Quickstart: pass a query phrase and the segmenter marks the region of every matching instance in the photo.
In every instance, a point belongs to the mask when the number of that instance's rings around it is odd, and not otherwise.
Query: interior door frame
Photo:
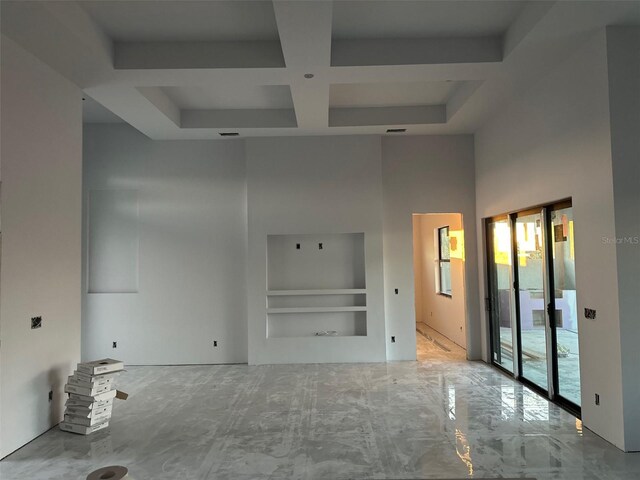
[[[556,305],[553,260],[553,226],[550,212],[573,206],[570,198],[533,207],[485,218],[485,240],[486,278],[488,290],[485,298],[489,329],[491,365],[522,383],[542,396],[557,404],[581,419],[581,407],[559,394],[559,373],[556,324]],[[545,338],[547,353],[548,383],[546,389],[525,378],[522,374],[522,339],[519,288],[516,224],[517,217],[541,213],[541,222],[543,247],[543,277],[545,308]],[[494,360],[494,352],[500,347],[496,343],[493,318],[494,309],[491,288],[495,280],[492,275],[490,261],[493,256],[488,252],[493,246],[493,232],[490,226],[493,222],[508,219],[511,236],[512,259],[511,266],[511,297],[514,307],[514,316],[511,327],[515,329],[515,343],[513,347],[513,373]]]

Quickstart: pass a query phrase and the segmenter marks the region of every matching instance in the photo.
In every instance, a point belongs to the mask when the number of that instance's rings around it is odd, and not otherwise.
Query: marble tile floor
[[[84,479],[90,471],[109,464],[127,465],[134,480],[373,479],[519,478],[583,480],[627,480],[640,478],[640,454],[625,454],[587,430],[575,418],[484,363],[465,361],[464,350],[433,334],[451,353],[418,334],[418,361],[381,364],[336,364],[322,365],[131,367],[119,380],[119,387],[131,394],[129,400],[117,402],[109,429],[87,437],[65,433],[55,428],[0,462],[0,480]]]

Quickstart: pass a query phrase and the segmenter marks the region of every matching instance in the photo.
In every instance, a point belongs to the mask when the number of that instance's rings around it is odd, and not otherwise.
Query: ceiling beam
[[[287,68],[293,72],[290,82],[291,93],[296,115],[298,128],[320,128],[328,126],[329,95],[329,83],[318,79],[318,69],[325,69],[330,66],[331,52],[332,2],[312,2],[275,0],[273,4],[284,58]],[[314,74],[317,78],[309,79],[304,77],[306,73]]]
[[[331,60],[331,66],[415,65],[498,62],[502,62],[502,38],[497,35],[487,37],[469,37],[386,39],[335,40],[332,45]]]
[[[273,5],[283,54],[288,68],[299,67],[329,66],[331,55],[332,7],[332,2],[312,2],[284,0],[274,0]]]
[[[454,92],[452,96],[448,99],[446,107],[447,122],[451,121],[456,113],[459,112],[466,103],[480,87],[484,82],[480,80],[472,81],[463,82]]]
[[[528,2],[515,20],[508,29],[503,38],[503,62],[499,65],[502,71],[510,66],[511,54],[519,47],[525,44],[527,37],[531,35],[556,3],[555,1],[538,1],[536,2]],[[453,122],[456,115],[465,110],[486,111],[491,107],[487,103],[483,110],[477,108],[478,99],[482,97],[487,98],[487,89],[491,89],[490,83],[482,80],[466,81],[456,90],[447,103],[447,122]],[[495,78],[494,83],[503,83],[505,78]],[[508,86],[505,86],[502,92],[508,91]]]
[[[547,14],[556,2],[554,1],[536,1],[527,3],[516,19],[510,26],[507,31],[504,38],[504,56],[506,59],[532,31]]]
[[[145,96],[140,90],[133,87],[125,87],[109,88],[100,87],[86,89],[85,92],[96,101],[108,107],[113,113],[150,138],[158,140],[166,138],[179,131],[178,125],[175,120],[175,112],[165,109],[161,110],[156,103]]]
[[[290,85],[292,98],[295,110],[296,118],[298,127],[303,128],[327,128],[329,121],[329,85],[324,83],[310,84],[302,84],[297,82]]]
[[[178,128],[181,124],[181,111],[160,87],[142,87],[137,89],[141,94],[163,114],[171,120]]]

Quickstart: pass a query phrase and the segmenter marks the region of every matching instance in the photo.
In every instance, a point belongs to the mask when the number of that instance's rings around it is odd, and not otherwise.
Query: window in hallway
[[[451,296],[452,292],[451,287],[451,274],[450,253],[449,226],[445,226],[437,229],[438,235],[438,274],[439,282],[437,292],[443,295]]]

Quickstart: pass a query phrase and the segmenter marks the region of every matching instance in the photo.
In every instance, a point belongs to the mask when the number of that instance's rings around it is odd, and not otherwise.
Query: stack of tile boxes
[[[105,428],[109,425],[113,403],[116,393],[114,379],[124,368],[123,362],[111,359],[105,359],[92,362],[79,363],[73,375],[68,377],[68,382],[65,386],[65,392],[69,394],[66,406],[64,421],[60,424],[60,428],[65,431],[86,435]]]

